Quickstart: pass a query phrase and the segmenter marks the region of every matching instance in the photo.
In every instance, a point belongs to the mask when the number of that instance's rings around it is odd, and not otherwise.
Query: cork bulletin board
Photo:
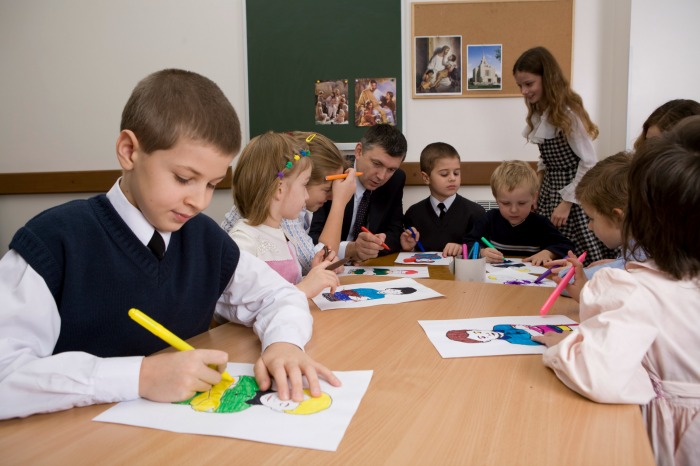
[[[512,67],[519,56],[527,49],[537,46],[544,46],[552,52],[569,81],[571,74],[573,35],[573,0],[540,0],[476,1],[467,2],[449,2],[411,3],[411,26],[413,90],[413,98],[470,97],[507,97],[520,96],[519,90],[512,76]],[[433,90],[425,77],[435,51],[445,44],[451,47],[450,58],[453,52],[457,71],[450,79],[444,77],[442,81],[453,85]],[[482,61],[492,70],[501,71],[497,81],[487,85],[481,83],[482,78],[476,76],[473,64]],[[489,56],[483,51],[497,49],[495,56]]]

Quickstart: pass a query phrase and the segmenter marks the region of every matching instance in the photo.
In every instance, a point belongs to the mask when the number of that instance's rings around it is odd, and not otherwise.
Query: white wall
[[[0,0],[0,60],[4,69],[0,77],[0,173],[79,170],[117,169],[114,148],[121,110],[133,86],[141,78],[158,69],[176,67],[196,70],[217,82],[239,112],[247,135],[245,80],[243,0],[122,0],[115,2],[89,0]],[[576,0],[573,64],[573,87],[581,94],[592,117],[602,129],[596,147],[602,157],[625,148],[627,138],[627,55],[629,47],[630,3],[634,6],[632,19],[641,23],[658,18],[660,7],[649,0]],[[410,0],[403,0],[404,27],[403,115],[409,146],[408,161],[417,161],[421,149],[428,143],[440,140],[454,144],[465,160],[496,161],[515,158],[536,160],[537,148],[526,145],[520,134],[524,126],[525,106],[520,98],[446,99],[411,100]],[[31,217],[46,208],[78,196],[62,195],[0,196],[0,253],[4,252],[14,232]],[[217,220],[227,211],[231,201],[229,193],[219,190],[206,213]],[[691,9],[697,13],[696,0],[669,0],[678,5],[676,16],[685,17],[683,25],[699,15],[684,14]],[[672,65],[681,75],[698,76],[690,54]],[[427,195],[426,187],[408,187],[405,194],[405,208]],[[656,23],[654,37],[673,36],[675,18]],[[473,199],[491,199],[488,187],[462,188],[460,192]],[[698,42],[698,30],[689,28],[695,38],[674,44],[680,54]],[[676,83],[670,83],[674,90],[693,98]],[[646,44],[637,45],[635,56],[643,55]],[[656,84],[645,95],[661,93]],[[639,98],[631,86],[630,102]],[[684,85],[697,96],[697,88]],[[666,97],[653,97],[654,105]]]
[[[700,85],[697,80],[700,75],[700,64],[696,47],[700,44],[700,28],[697,23],[700,18],[700,0],[668,0],[662,3],[655,0],[631,0],[631,16],[629,75],[629,117],[627,121],[627,147],[631,148],[634,141],[641,132],[643,123],[652,111],[660,105],[670,100],[679,98],[692,99],[700,102]]]

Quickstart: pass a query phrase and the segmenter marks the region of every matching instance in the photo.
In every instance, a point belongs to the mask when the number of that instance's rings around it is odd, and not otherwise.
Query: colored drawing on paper
[[[512,344],[529,345],[540,345],[541,343],[532,340],[532,336],[541,335],[549,332],[560,333],[572,331],[578,324],[558,325],[522,325],[500,324],[494,326],[491,330],[473,329],[447,330],[446,337],[451,340],[466,343],[487,343],[501,340]]]
[[[543,354],[546,347],[532,340],[532,336],[541,335],[549,332],[562,333],[567,333],[576,329],[579,324],[565,316],[519,316],[448,320],[428,320],[419,322],[428,337],[443,358],[449,358],[517,354]]]
[[[418,290],[410,287],[403,287],[401,288],[386,288],[378,290],[373,288],[357,288],[338,291],[331,293],[322,293],[323,297],[332,302],[341,301],[364,301],[368,300],[381,299],[385,297],[385,295],[406,295],[414,293]]]
[[[449,265],[453,263],[454,258],[450,256],[446,257],[442,257],[442,252],[400,252],[397,256],[395,263],[403,264],[430,265]]]
[[[409,276],[412,278],[429,278],[429,273],[426,267],[372,267],[350,266],[344,268],[344,271],[337,275],[353,275],[376,276]]]
[[[334,387],[320,379],[322,397],[310,397],[307,390],[302,402],[282,401],[277,397],[274,384],[271,391],[262,391],[256,383],[252,364],[227,363],[227,373],[234,375],[231,380],[223,381],[208,392],[199,393],[190,399],[179,403],[162,403],[141,399],[118,403],[94,418],[95,421],[131,425],[182,433],[227,437],[282,445],[332,451],[337,449],[369,385],[373,371],[333,372],[342,382],[342,387]]]
[[[530,263],[520,261],[516,259],[510,259],[510,262],[497,264],[489,263],[486,264],[486,273],[485,282],[520,286],[555,287],[556,283],[547,277],[539,283],[535,283],[536,278],[548,269],[541,266],[535,266]]]
[[[234,376],[233,380],[223,380],[214,386],[209,391],[199,393],[187,400],[175,404],[190,405],[194,411],[212,413],[237,413],[255,406],[264,406],[276,412],[291,414],[313,414],[329,408],[333,402],[331,398],[326,392],[317,398],[312,398],[308,390],[304,390],[304,399],[301,403],[290,400],[280,400],[276,391],[271,390],[261,391],[254,377],[243,375],[245,376]]]
[[[323,290],[320,294],[313,298],[314,303],[322,310],[372,306],[384,304],[395,304],[438,297],[444,296],[410,278],[395,279],[396,280],[348,285],[339,288],[331,294],[330,289]]]

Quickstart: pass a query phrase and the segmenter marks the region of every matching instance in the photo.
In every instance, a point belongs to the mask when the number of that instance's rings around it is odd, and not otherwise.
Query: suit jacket
[[[403,217],[402,199],[406,176],[402,170],[398,169],[387,182],[371,194],[368,211],[367,229],[374,233],[386,233],[386,238],[385,242],[391,251],[382,250],[381,254],[401,251],[400,236],[403,231],[402,221]],[[326,201],[323,207],[314,213],[309,233],[316,245],[324,226],[333,201]],[[341,241],[345,241],[349,233],[352,222],[353,207],[354,198],[346,205],[341,234]]]

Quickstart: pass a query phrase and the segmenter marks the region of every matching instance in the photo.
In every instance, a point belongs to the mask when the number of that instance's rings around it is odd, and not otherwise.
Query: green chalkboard
[[[266,131],[318,131],[338,143],[358,142],[366,128],[354,126],[355,80],[367,78],[396,78],[395,115],[397,127],[401,128],[400,114],[402,101],[401,62],[401,0],[246,0],[249,123],[251,138]],[[316,123],[316,83],[320,81],[348,80],[349,125],[330,124],[320,125]]]

